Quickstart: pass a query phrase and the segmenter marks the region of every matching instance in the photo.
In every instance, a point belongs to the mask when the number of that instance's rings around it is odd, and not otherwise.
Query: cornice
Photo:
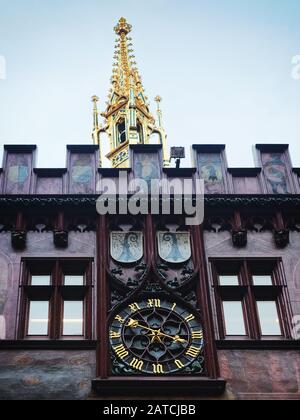
[[[18,153],[16,154],[23,153],[31,153],[37,149],[37,146],[35,145],[4,145],[4,150],[8,152],[9,153]]]
[[[130,147],[130,149],[134,151],[136,153],[155,153],[161,150],[162,150],[162,145],[158,144],[131,144]]]
[[[256,149],[263,153],[283,153],[289,149],[289,145],[287,144],[256,144]]]
[[[14,195],[0,195],[0,209],[19,208],[28,208],[65,207],[78,207],[83,206],[96,208],[96,202],[100,195],[25,195],[20,196]],[[296,195],[210,195],[212,196],[206,195],[204,199],[206,207],[210,208],[213,207],[217,208],[244,207],[266,208],[283,207],[300,207],[300,194]],[[196,197],[188,199],[195,202]],[[174,202],[174,197],[169,199],[165,199]],[[161,202],[165,200],[160,197]]]
[[[219,153],[223,152],[226,148],[226,145],[222,144],[214,144],[216,145],[210,144],[195,144],[191,147],[199,153]]]
[[[99,150],[99,146],[97,145],[67,145],[67,150],[72,152],[73,153],[85,154],[85,153],[89,154],[90,153],[94,153]]]

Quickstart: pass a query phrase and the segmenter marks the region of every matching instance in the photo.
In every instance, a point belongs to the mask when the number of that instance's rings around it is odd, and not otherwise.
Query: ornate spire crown
[[[116,40],[113,69],[113,75],[111,79],[112,87],[109,96],[109,101],[113,101],[115,93],[120,97],[123,96],[129,99],[130,95],[130,88],[133,88],[135,96],[141,101],[140,105],[145,107],[147,112],[149,111],[147,99],[144,95],[144,91],[141,78],[138,71],[133,48],[132,38],[127,36],[132,30],[132,25],[128,24],[125,18],[122,17],[114,29],[115,33],[120,37]]]
[[[166,135],[162,126],[162,116],[160,108],[158,111],[158,116],[159,122],[157,127],[154,118],[150,113],[148,99],[144,91],[141,77],[138,71],[133,49],[132,38],[128,36],[132,30],[132,26],[122,17],[119,21],[114,30],[118,37],[116,40],[111,88],[109,92],[108,99],[105,112],[101,114],[105,120],[105,126],[99,127],[98,120],[97,99],[93,96],[94,108],[94,127],[93,134],[94,142],[99,144],[101,150],[100,135],[103,131],[109,136],[110,142],[110,153],[106,156],[112,163],[112,167],[127,167],[129,163],[129,148],[130,144],[149,144],[151,135],[157,133],[164,150],[164,161],[167,166],[166,139]],[[98,130],[95,124],[98,125]]]

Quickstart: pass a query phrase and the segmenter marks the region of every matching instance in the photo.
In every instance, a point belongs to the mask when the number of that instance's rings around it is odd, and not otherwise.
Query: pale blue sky
[[[7,80],[0,80],[0,144],[35,144],[39,146],[38,167],[64,167],[66,144],[89,144],[92,118],[90,97],[96,93],[100,98],[103,111],[111,75],[115,35],[112,28],[123,14],[133,26],[132,36],[139,69],[149,98],[159,94],[163,97],[164,119],[170,145],[189,145],[195,143],[226,143],[229,166],[253,166],[252,145],[256,143],[290,143],[294,166],[300,166],[300,81],[291,79],[292,57],[300,54],[300,0],[212,0],[208,1],[196,0],[113,0],[0,0],[0,55],[5,56],[7,64]]]

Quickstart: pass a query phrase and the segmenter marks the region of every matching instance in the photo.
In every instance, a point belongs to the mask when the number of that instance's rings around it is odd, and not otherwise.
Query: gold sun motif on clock
[[[134,302],[116,315],[111,325],[109,335],[112,350],[116,357],[129,367],[141,373],[155,375],[167,375],[179,373],[189,366],[201,355],[203,347],[203,331],[196,315],[183,305],[158,297],[154,298],[150,297],[139,302]]]

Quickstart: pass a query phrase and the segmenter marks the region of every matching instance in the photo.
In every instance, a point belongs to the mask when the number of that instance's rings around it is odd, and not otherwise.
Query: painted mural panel
[[[269,192],[276,194],[285,194],[289,193],[288,181],[286,165],[284,161],[283,155],[279,153],[270,153],[268,154],[263,154],[262,157],[263,166]]]
[[[70,193],[77,194],[93,194],[95,190],[95,175],[94,177],[95,169],[95,164],[94,155],[88,154],[72,154],[71,157],[70,182]]]
[[[135,154],[134,165],[134,172],[135,178],[142,179],[147,182],[149,189],[151,185],[151,180],[161,179],[161,170],[157,154],[151,153],[139,153]]]
[[[183,263],[187,261],[191,258],[191,247],[190,234],[187,232],[178,232],[174,233],[168,232],[158,232],[158,244],[159,256],[165,261],[170,263],[177,264]]]
[[[143,232],[111,232],[110,241],[111,257],[116,261],[121,263],[126,264],[134,263],[140,260],[143,256]]]
[[[32,154],[9,154],[7,159],[6,176],[6,194],[28,194],[30,186],[31,164]]]
[[[224,183],[224,179],[222,166],[222,162],[220,154],[213,153],[208,153],[206,154],[200,154],[198,159],[200,174],[200,178],[204,180],[205,184],[205,193],[212,194],[221,194],[225,192]]]

